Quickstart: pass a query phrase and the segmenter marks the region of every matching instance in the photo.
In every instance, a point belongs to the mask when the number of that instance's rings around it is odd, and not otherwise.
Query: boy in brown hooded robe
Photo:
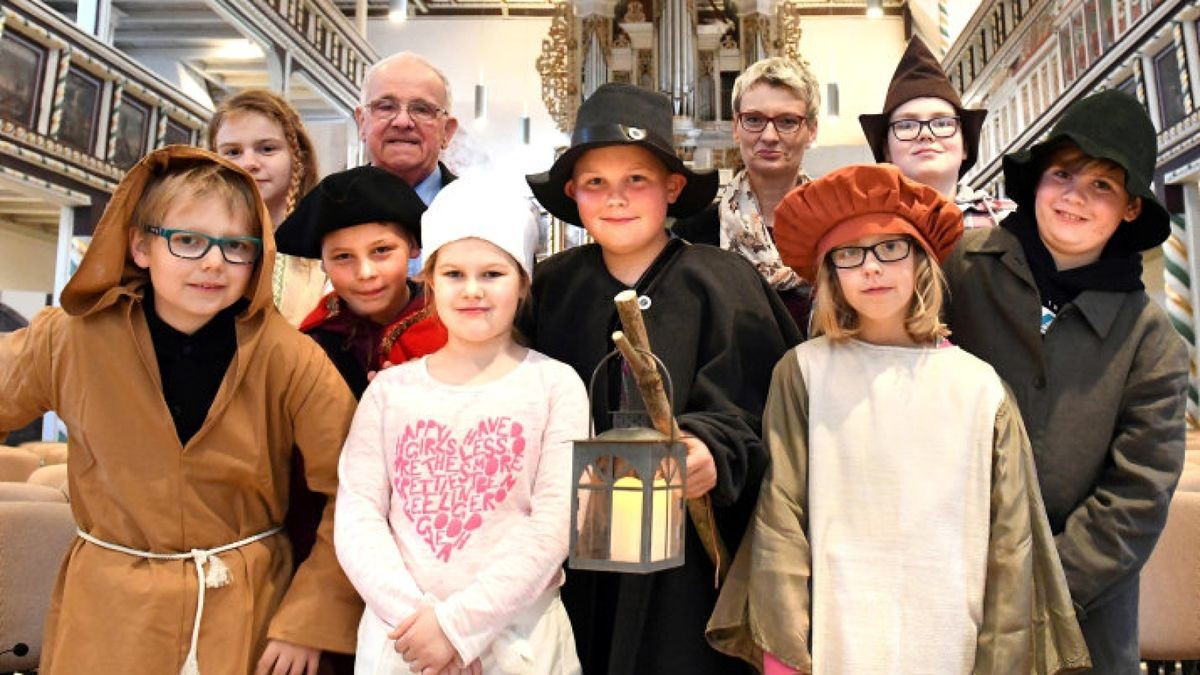
[[[55,410],[69,428],[69,485],[79,536],[66,555],[52,598],[40,668],[44,675],[123,672],[245,675],[252,672],[316,672],[320,650],[352,652],[362,604],[337,565],[331,541],[337,458],[354,409],[354,399],[318,345],[292,328],[272,305],[270,276],[275,250],[268,216],[248,173],[206,151],[174,145],[150,154],[127,174],[107,207],[87,254],[62,295],[62,307],[42,311],[30,326],[0,339],[0,437],[46,410]],[[293,574],[292,546],[279,529],[288,506],[292,447],[302,452],[308,487],[329,497],[312,552]]]

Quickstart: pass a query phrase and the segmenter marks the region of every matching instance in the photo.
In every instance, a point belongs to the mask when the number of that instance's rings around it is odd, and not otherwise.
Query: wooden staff
[[[629,364],[645,403],[647,411],[655,428],[662,433],[677,439],[681,433],[670,406],[656,361],[650,357],[651,350],[636,292],[626,289],[613,298],[624,330],[612,333],[612,340]],[[694,526],[716,571],[716,583],[723,581],[728,570],[729,555],[716,527],[711,497],[706,494],[698,498],[687,500],[688,511]]]

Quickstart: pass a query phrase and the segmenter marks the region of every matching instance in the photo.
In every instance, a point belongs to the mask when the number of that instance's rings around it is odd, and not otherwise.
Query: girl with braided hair
[[[211,149],[248,171],[254,178],[275,226],[279,226],[301,198],[315,186],[320,177],[313,145],[295,109],[279,95],[268,90],[252,89],[234,95],[219,106],[209,125],[208,142]],[[320,300],[327,279],[316,261],[278,254],[272,276],[272,286],[275,304],[291,324],[298,325]]]
[[[253,177],[276,230],[320,179],[314,147],[295,109],[278,93],[262,89],[248,89],[221,102],[209,125],[208,144],[211,149],[244,169]],[[274,304],[291,325],[298,326],[319,303],[327,280],[319,261],[280,253],[276,253],[271,279]],[[293,546],[295,564],[299,564],[308,557],[316,541],[316,532],[326,504],[325,497],[311,490],[304,482],[304,459],[294,451],[289,505],[284,524]],[[353,655],[326,652],[322,656],[322,672],[348,675],[354,671]]]

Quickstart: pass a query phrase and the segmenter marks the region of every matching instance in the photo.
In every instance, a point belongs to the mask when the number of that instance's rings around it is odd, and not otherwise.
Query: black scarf
[[[182,333],[163,321],[157,313],[152,285],[146,284],[144,299],[145,314],[158,364],[164,399],[173,420],[180,443],[184,446],[200,430],[215,399],[216,395],[237,350],[236,318],[249,304],[243,297],[229,307],[219,312],[202,327],[190,335]]]
[[[1140,253],[1125,246],[1118,237],[1111,237],[1102,251],[1099,259],[1090,264],[1064,271],[1058,270],[1052,257],[1038,233],[1036,223],[1025,208],[1019,208],[1001,223],[1002,227],[1015,235],[1020,242],[1028,262],[1040,295],[1042,305],[1057,314],[1065,304],[1072,302],[1081,291],[1090,290],[1128,292],[1144,289],[1141,278],[1142,264]]]

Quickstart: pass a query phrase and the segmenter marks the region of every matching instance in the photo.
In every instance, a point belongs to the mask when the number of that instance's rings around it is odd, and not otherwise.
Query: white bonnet
[[[422,254],[427,261],[442,245],[466,238],[478,238],[489,242],[509,253],[532,276],[534,258],[539,238],[539,222],[538,213],[522,184],[502,178],[494,173],[480,172],[460,177],[442,188],[422,216]]]

